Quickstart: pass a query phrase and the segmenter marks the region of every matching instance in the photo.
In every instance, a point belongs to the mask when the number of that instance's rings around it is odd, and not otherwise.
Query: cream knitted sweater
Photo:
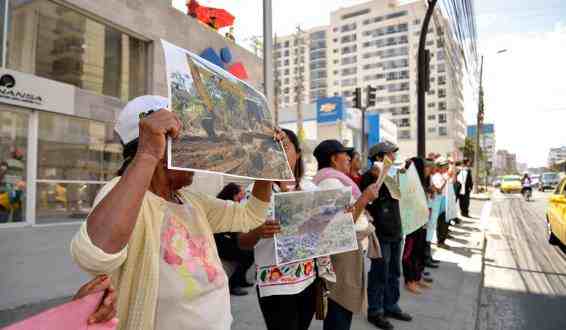
[[[114,285],[117,289],[118,295],[117,308],[119,321],[118,330],[153,330],[158,293],[159,271],[160,233],[166,204],[165,200],[148,191],[145,195],[135,227],[127,247],[115,254],[106,253],[92,243],[86,229],[86,221],[82,226],[71,242],[71,254],[77,264],[84,270],[94,275],[105,274],[110,274]],[[246,232],[259,226],[265,221],[269,204],[253,198],[243,205],[217,199],[208,195],[185,191],[178,193],[186,203],[190,203],[196,210],[197,216],[207,220],[213,232]],[[116,185],[120,178],[116,178],[103,187],[95,199],[93,209],[112,189]]]

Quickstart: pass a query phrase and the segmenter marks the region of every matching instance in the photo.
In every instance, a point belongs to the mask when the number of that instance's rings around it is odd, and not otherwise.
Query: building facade
[[[562,147],[555,148],[551,148],[549,151],[548,158],[548,167],[552,167],[564,161],[566,161],[566,146],[562,146]]]
[[[506,150],[497,150],[495,157],[495,170],[497,175],[515,174],[518,172],[517,159],[516,154],[512,153]]]
[[[113,132],[114,122],[119,111],[128,100],[143,94],[167,95],[163,50],[159,40],[163,39],[198,54],[209,47],[218,50],[227,47],[234,58],[245,66],[249,77],[248,82],[256,87],[262,86],[262,66],[258,58],[194,19],[173,8],[170,0],[119,0],[115,1],[57,0],[4,1],[0,2],[0,15],[3,26],[1,42],[0,101],[0,193],[11,193],[19,199],[0,205],[0,253],[2,264],[0,310],[73,294],[88,277],[73,265],[68,250],[70,240],[90,210],[94,197],[101,186],[114,176],[122,161],[120,144]],[[214,180],[221,180],[220,176],[210,176],[205,183],[197,177],[195,183],[203,189],[216,186]]]
[[[311,84],[312,79],[303,79],[304,90],[309,91],[310,102],[325,93],[329,96],[343,96],[350,102],[355,87],[364,87],[364,103],[366,86],[371,85],[377,87],[377,105],[367,110],[381,113],[397,124],[401,154],[406,157],[416,155],[417,117],[417,54],[421,25],[426,9],[424,2],[415,2],[401,5],[398,1],[374,1],[332,11],[328,28],[321,27],[316,29],[326,31],[325,50],[316,54],[325,54],[326,80],[317,78],[314,88]],[[427,124],[427,151],[450,155],[459,158],[459,149],[464,143],[466,131],[463,102],[462,67],[460,52],[452,37],[446,21],[440,14],[436,14],[429,30],[427,46],[431,54],[430,88],[426,98]],[[292,57],[287,61],[286,52],[275,51],[275,56],[278,67],[278,82],[283,86],[287,86],[286,73],[293,74]],[[289,94],[293,89],[284,87],[278,98],[282,110],[297,101]],[[323,67],[320,60],[305,55],[304,61],[311,68]],[[276,48],[284,47],[289,38],[294,39],[294,35],[282,38],[283,44],[277,43]],[[323,44],[306,40],[308,46]],[[325,84],[325,89],[317,88]]]
[[[495,132],[495,128],[494,124],[482,124],[482,133],[480,137],[480,146],[486,158],[487,166],[490,169],[494,167],[495,163],[496,139]],[[467,137],[473,141],[476,142],[477,126],[475,125],[470,125],[467,129]]]

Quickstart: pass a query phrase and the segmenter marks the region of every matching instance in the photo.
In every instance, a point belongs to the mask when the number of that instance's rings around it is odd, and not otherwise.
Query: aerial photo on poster
[[[293,180],[293,175],[286,158],[282,145],[273,138],[275,132],[271,113],[265,97],[251,86],[222,69],[192,53],[162,40],[164,51],[170,98],[171,110],[177,113],[183,124],[183,128],[178,138],[169,142],[168,155],[168,166],[172,169],[219,173],[241,178],[286,181]]]
[[[351,195],[351,190],[336,189],[320,191],[281,193],[274,196],[274,218],[280,222],[281,232],[275,236],[276,260],[278,265],[323,256],[352,251],[358,248],[352,214],[346,213],[346,209],[350,203]]]

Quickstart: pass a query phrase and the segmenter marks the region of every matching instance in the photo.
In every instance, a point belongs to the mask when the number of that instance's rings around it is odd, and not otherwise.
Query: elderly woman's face
[[[331,164],[333,168],[337,170],[346,174],[350,173],[350,158],[346,152],[342,152],[334,155],[331,158]]]

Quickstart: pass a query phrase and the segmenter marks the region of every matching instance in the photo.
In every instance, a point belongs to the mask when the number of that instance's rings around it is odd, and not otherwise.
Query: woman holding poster
[[[353,214],[358,240],[358,250],[334,255],[331,258],[336,274],[336,283],[330,285],[330,295],[328,301],[328,313],[324,322],[323,330],[348,330],[351,326],[353,313],[362,313],[366,298],[366,273],[364,265],[364,250],[368,249],[368,254],[375,258],[379,257],[379,245],[373,228],[364,213],[365,207],[377,198],[379,186],[375,184],[371,185],[362,193],[357,185],[348,175],[350,171],[350,158],[348,154],[353,149],[344,147],[338,140],[327,140],[320,143],[315,149],[313,153],[317,161],[319,170],[313,180],[317,184],[319,189],[337,189],[351,187],[353,199]]]
[[[224,271],[214,242],[213,233],[224,232],[246,232],[264,224],[272,189],[271,181],[257,181],[250,199],[244,205],[222,200],[204,194],[183,190],[192,183],[193,172],[170,170],[165,160],[167,138],[177,138],[182,125],[177,115],[168,110],[168,100],[164,97],[145,95],[130,101],[119,115],[115,129],[124,147],[124,163],[119,175],[102,188],[95,200],[92,211],[71,242],[71,254],[82,269],[94,275],[108,274],[117,290],[118,330],[160,330],[164,329],[225,330],[230,328],[232,320],[227,276]]]
[[[254,249],[255,262],[257,266],[256,279],[259,305],[268,330],[308,330],[315,313],[315,281],[318,277],[333,280],[334,276],[329,256],[311,259],[276,266],[275,246],[273,236],[279,232],[280,228],[277,219],[273,219],[273,195],[284,192],[293,191],[310,191],[317,190],[316,186],[309,181],[303,179],[304,171],[304,165],[302,157],[302,151],[299,140],[295,133],[291,130],[283,129],[284,137],[282,141],[287,158],[296,180],[294,184],[280,183],[274,184],[271,204],[269,209],[266,224],[249,233],[240,235],[240,247]],[[250,197],[253,185],[247,189],[246,197]]]

